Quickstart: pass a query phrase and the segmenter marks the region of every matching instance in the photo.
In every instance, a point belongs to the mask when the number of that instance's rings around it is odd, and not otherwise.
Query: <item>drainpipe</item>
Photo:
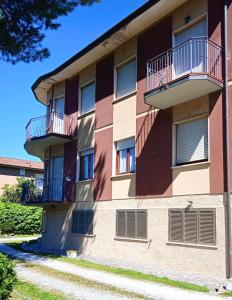
[[[227,227],[226,225],[227,237],[227,274],[227,278],[231,278],[231,271],[232,267],[231,262],[232,255],[231,244],[231,207],[230,184],[230,127],[229,108],[228,85],[228,5],[227,0],[224,0],[224,86],[225,108],[225,124],[226,134],[225,138],[226,146],[226,208],[227,206],[226,213],[226,219]]]

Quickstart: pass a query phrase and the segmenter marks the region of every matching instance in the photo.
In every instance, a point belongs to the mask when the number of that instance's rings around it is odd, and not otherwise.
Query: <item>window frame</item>
[[[117,209],[116,212],[116,220],[115,225],[116,223],[115,234],[116,238],[129,239],[147,240],[148,238],[148,210],[146,209]],[[146,226],[145,230],[146,232],[146,236],[144,237],[138,237],[137,230],[137,222],[138,212],[144,212],[146,217]],[[134,212],[135,214],[135,236],[133,237],[127,235],[127,231],[128,226],[127,221],[127,213],[129,212]],[[117,218],[119,212],[121,212],[125,213],[126,217],[125,218],[125,236],[122,236],[118,235],[118,216]]]
[[[79,116],[84,116],[90,114],[95,111],[96,99],[96,78],[94,78],[84,83],[79,86],[78,101],[78,106]],[[82,109],[82,89],[90,85],[93,84],[95,85],[94,103],[93,109],[89,110],[88,112],[84,112],[83,114]]]
[[[210,125],[208,112],[200,115],[189,118],[184,119],[174,122],[173,121],[172,130],[172,167],[179,167],[187,165],[190,165],[203,162],[209,162],[210,160]],[[202,119],[207,119],[208,133],[208,158],[204,159],[197,160],[186,162],[181,163],[177,163],[176,157],[177,155],[177,134],[176,129],[178,124],[179,125],[186,123],[190,123],[190,122],[199,120]]]
[[[191,245],[210,246],[216,246],[217,244],[216,225],[216,209],[214,208],[192,208],[188,209],[184,208],[171,208],[169,209],[168,210],[168,242],[173,243],[177,243]],[[200,230],[199,221],[199,213],[203,211],[213,212],[213,236],[214,242],[212,243],[204,243],[200,242],[200,235],[199,228]],[[197,213],[197,239],[196,243],[192,242],[185,241],[185,235],[184,230],[185,232],[184,220],[185,214],[183,214],[187,211],[192,211]],[[172,211],[176,211],[181,212],[181,239],[180,241],[174,240],[171,239],[171,231],[170,212]]]
[[[79,151],[79,176],[78,181],[86,181],[93,180],[94,178],[94,162],[95,156],[94,147],[92,147],[90,148],[84,149]],[[83,157],[86,157],[84,156],[88,156],[88,163],[89,167],[88,172],[88,178],[86,178],[86,179],[82,177],[82,161]],[[90,173],[90,156],[93,156],[93,171],[92,169],[93,176],[91,177],[89,177]],[[93,152],[85,155],[82,155],[83,152],[87,152],[88,151],[92,151]]]
[[[71,233],[73,234],[87,236],[93,236],[94,234],[94,228],[93,230],[94,224],[94,211],[93,209],[89,209],[83,210],[85,209],[81,209],[79,210],[75,210],[72,212],[72,216]],[[75,214],[77,218],[78,217],[78,213],[84,213],[85,221],[85,228],[84,232],[86,233],[80,233],[79,222],[77,225],[77,232],[74,231],[74,220]],[[86,227],[87,223],[86,224],[87,214],[88,212],[92,214],[92,221],[91,228],[91,232],[86,231]]]
[[[119,150],[116,150],[116,175],[131,174],[135,173],[136,171],[136,167],[135,169],[136,163],[134,166],[134,171],[130,171],[130,149],[134,149],[135,152],[135,146],[133,147],[127,148]],[[126,171],[124,172],[120,172],[120,151],[122,151],[125,150],[127,151],[126,158]]]
[[[19,176],[22,177],[26,177],[26,169],[24,168],[20,168],[19,171]]]
[[[132,94],[137,92],[137,55],[135,54],[125,59],[119,63],[114,66],[114,97],[113,101],[115,101],[120,99],[125,98],[131,95]],[[129,63],[134,60],[135,60],[135,89],[132,91],[125,94],[126,95],[117,96],[118,74],[118,68],[119,68]]]

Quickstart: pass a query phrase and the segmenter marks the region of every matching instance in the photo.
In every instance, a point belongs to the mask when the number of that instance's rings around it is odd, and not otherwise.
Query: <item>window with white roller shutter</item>
[[[175,125],[176,143],[176,149],[175,162],[177,166],[183,164],[208,160],[208,120],[205,116],[205,118],[197,119],[183,123],[177,124]]]

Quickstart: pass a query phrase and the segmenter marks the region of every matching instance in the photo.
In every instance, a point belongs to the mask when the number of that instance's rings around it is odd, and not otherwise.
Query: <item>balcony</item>
[[[223,88],[222,73],[222,51],[221,47],[205,37],[199,38],[192,38],[181,44],[163,53],[151,60],[147,62],[147,91],[144,95],[145,103],[160,109],[164,109],[189,101],[219,90]]]
[[[73,117],[58,113],[54,112],[49,114],[39,117],[31,119],[28,123],[26,127],[26,141],[24,145],[26,151],[30,154],[38,157],[42,159],[44,158],[44,153],[47,148],[52,145],[66,143],[72,140],[75,130],[75,121]]]
[[[54,204],[69,204],[75,202],[75,182],[71,182],[63,179],[53,178],[46,179],[48,180],[42,179],[35,179],[28,183],[23,187],[22,200],[22,204],[35,205],[41,206],[39,205]]]

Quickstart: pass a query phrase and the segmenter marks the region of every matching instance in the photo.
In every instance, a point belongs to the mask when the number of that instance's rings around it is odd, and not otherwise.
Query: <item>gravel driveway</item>
[[[197,300],[218,300],[218,296],[213,296],[208,294],[193,292],[154,283],[146,281],[141,281],[132,279],[109,273],[104,272],[80,267],[67,263],[55,260],[56,259],[45,258],[40,256],[22,252],[14,249],[4,244],[0,244],[0,251],[5,253],[16,258],[22,259],[36,264],[45,266],[59,271],[68,273],[79,276],[86,279],[113,286],[122,289],[126,291],[131,292],[145,296],[146,298],[158,300]],[[94,298],[97,299],[102,299],[100,298]]]

